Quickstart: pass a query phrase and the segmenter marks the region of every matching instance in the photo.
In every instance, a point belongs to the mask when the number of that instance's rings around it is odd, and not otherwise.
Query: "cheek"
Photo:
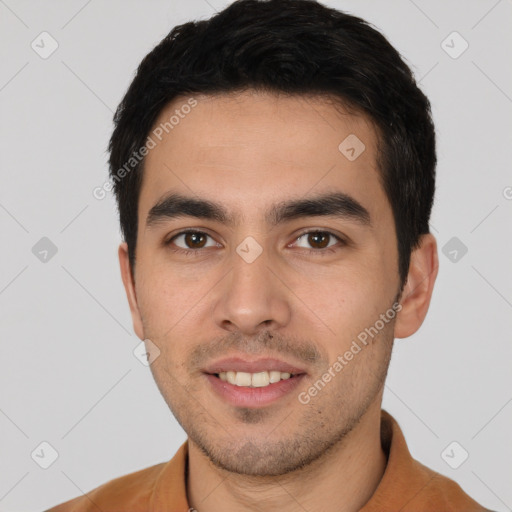
[[[365,273],[371,271],[367,269],[363,271],[345,272],[333,277],[323,284],[316,280],[315,288],[311,286],[314,281],[309,281],[297,295],[308,298],[305,301],[308,307],[327,327],[324,331],[326,335],[321,337],[318,341],[324,344],[332,361],[349,349],[354,339],[364,339],[368,329],[373,332],[372,328],[378,322],[377,328],[382,327],[380,319],[392,305],[393,293],[385,279],[379,280],[376,276],[380,273]],[[367,335],[367,340],[371,343],[372,337]],[[387,318],[386,327],[391,318]]]
[[[158,265],[148,265],[141,273],[140,283],[137,287],[137,297],[142,316],[150,325],[162,327],[166,325],[170,327],[178,322],[185,315],[194,308],[200,297],[199,292],[204,288],[198,285],[198,281],[184,280],[177,277],[177,272],[169,268]]]
[[[144,273],[140,281],[140,285],[137,290],[139,306],[145,335],[160,348],[160,357],[151,365],[154,369],[155,378],[160,382],[168,382],[171,386],[173,378],[183,374],[185,370],[184,365],[189,349],[202,338],[206,315],[210,314],[208,309],[210,305],[204,296],[209,287],[205,282],[197,279],[191,280],[176,277],[176,271],[152,265],[149,272]]]
[[[301,296],[308,297],[308,305],[322,317],[324,316],[336,325],[346,325],[355,322],[359,318],[364,316],[372,304],[379,302],[383,295],[381,287],[382,285],[375,276],[380,275],[368,265],[363,265],[347,264],[342,268],[331,270],[328,275],[309,277],[302,289]]]

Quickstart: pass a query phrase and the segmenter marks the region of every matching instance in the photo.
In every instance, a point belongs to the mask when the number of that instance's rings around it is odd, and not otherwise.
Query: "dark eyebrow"
[[[189,216],[198,218],[214,220],[226,224],[234,224],[234,219],[229,216],[225,208],[221,205],[205,199],[198,199],[175,193],[172,193],[165,196],[154,205],[149,212],[146,219],[146,228],[150,228],[162,221],[169,220],[174,218],[185,217]]]
[[[268,223],[272,225],[276,225],[282,222],[304,217],[323,216],[329,216],[336,217],[341,219],[354,221],[364,226],[371,227],[371,218],[367,209],[352,197],[347,194],[340,192],[337,192],[303,199],[287,201],[273,206],[267,216]]]
[[[370,215],[367,209],[351,196],[341,192],[336,192],[303,199],[285,201],[274,205],[266,215],[267,223],[273,226],[288,221],[299,218],[318,216],[330,216],[359,223],[363,226],[372,227]],[[151,208],[146,219],[146,228],[150,228],[162,221],[180,217],[193,217],[212,220],[229,225],[236,225],[238,220],[229,214],[223,205],[204,199],[193,198],[176,193],[171,193],[162,198]]]

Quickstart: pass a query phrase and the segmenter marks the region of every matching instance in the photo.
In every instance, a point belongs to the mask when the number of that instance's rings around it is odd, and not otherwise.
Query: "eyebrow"
[[[372,227],[371,217],[368,210],[355,199],[347,194],[340,192],[336,192],[295,200],[283,201],[272,206],[266,215],[266,220],[269,225],[274,226],[294,219],[319,216],[328,216],[354,222],[366,227]],[[191,197],[176,193],[170,193],[158,201],[150,210],[146,219],[146,229],[151,228],[162,222],[176,218],[189,217],[212,220],[231,226],[237,225],[240,219],[231,215],[222,204],[217,203],[204,199]]]

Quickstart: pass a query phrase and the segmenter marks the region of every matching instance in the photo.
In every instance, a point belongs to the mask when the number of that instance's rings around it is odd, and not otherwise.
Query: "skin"
[[[326,98],[248,92],[196,97],[198,105],[147,155],[138,211],[139,220],[135,270],[130,268],[126,243],[119,245],[120,266],[136,333],[140,339],[150,339],[162,351],[150,367],[163,397],[189,437],[189,466],[187,488],[189,504],[200,512],[247,510],[313,511],[342,510],[358,510],[371,498],[385,470],[386,458],[380,443],[380,416],[383,388],[394,338],[407,338],[420,328],[428,309],[438,268],[437,244],[433,235],[423,235],[420,246],[412,254],[408,279],[401,297],[401,310],[306,406],[296,398],[299,392],[308,390],[351,345],[352,341],[392,306],[400,291],[397,243],[391,207],[381,186],[376,162],[378,134],[366,116],[350,114]],[[297,391],[260,409],[232,407],[212,391],[201,369],[212,360],[237,353],[281,358],[308,371]],[[264,215],[273,203],[334,191],[348,193],[370,212],[372,226],[334,217],[303,217],[274,226],[267,225]],[[145,218],[153,205],[169,191],[219,202],[239,220],[236,225],[189,217],[166,220],[148,229]],[[356,134],[367,148],[355,161],[349,161],[337,148],[349,134]],[[264,251],[253,263],[246,263],[235,250],[248,235],[254,238]],[[168,246],[163,243],[187,227],[209,234],[205,248],[181,237]],[[302,232],[323,230],[345,238],[346,245],[327,237],[328,251]],[[164,109],[154,126],[168,119],[189,98],[178,98]],[[196,255],[186,256],[172,249],[196,250]]]

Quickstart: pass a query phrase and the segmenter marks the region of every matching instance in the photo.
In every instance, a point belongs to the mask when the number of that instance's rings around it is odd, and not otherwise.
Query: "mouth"
[[[203,371],[210,385],[212,391],[224,401],[238,407],[251,407],[256,408],[266,406],[289,394],[307,374],[305,370],[280,360],[267,358],[254,361],[249,361],[238,358],[228,358],[211,365]]]

